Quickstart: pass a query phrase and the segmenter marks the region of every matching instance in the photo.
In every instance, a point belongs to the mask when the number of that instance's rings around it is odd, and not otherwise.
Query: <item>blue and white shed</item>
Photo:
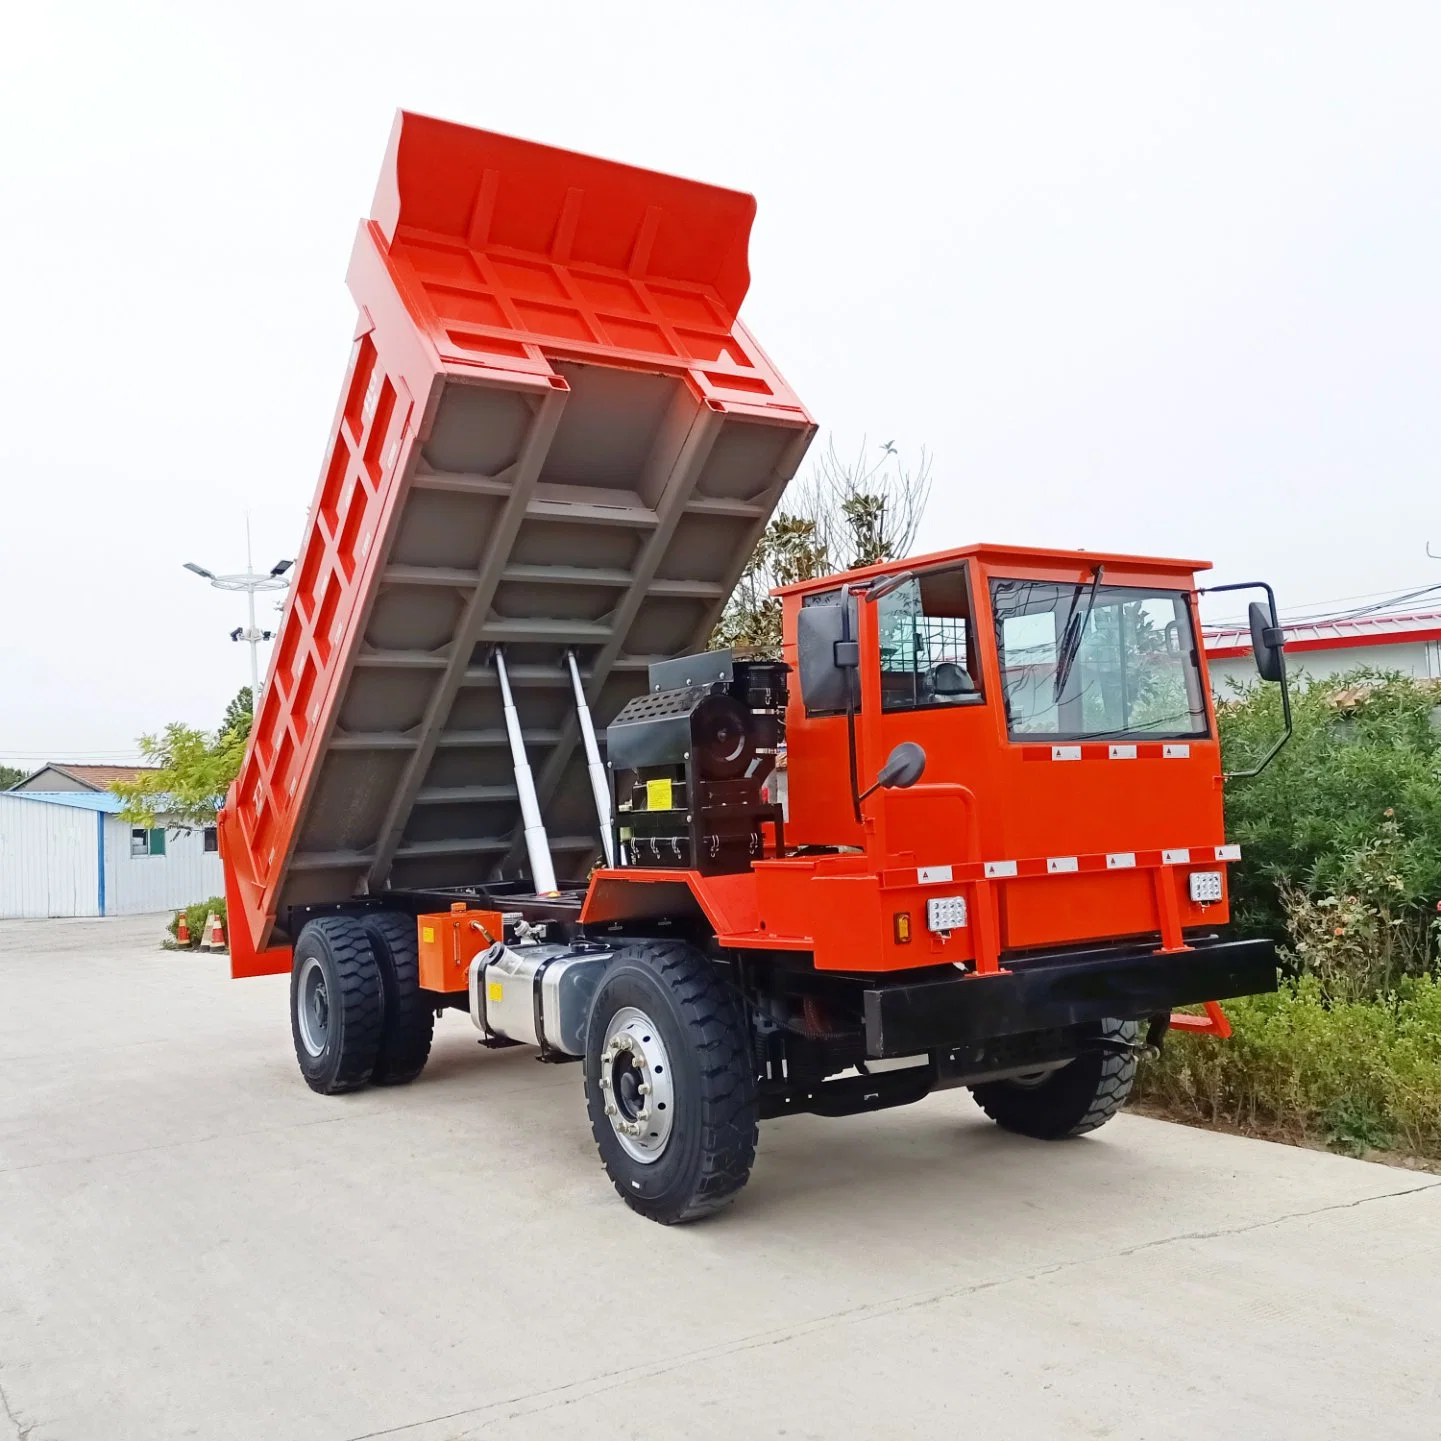
[[[120,799],[104,791],[40,791],[0,792],[0,918],[124,915],[175,910],[222,893],[223,880],[214,827],[199,829],[133,828],[119,820]]]

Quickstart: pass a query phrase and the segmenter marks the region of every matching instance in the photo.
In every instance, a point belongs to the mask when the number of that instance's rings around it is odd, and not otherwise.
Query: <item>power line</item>
[[[1284,608],[1283,617],[1287,624],[1319,623],[1357,618],[1382,613],[1441,591],[1441,584],[1431,584],[1410,590],[1397,592],[1375,592]],[[1245,616],[1237,613],[1228,613],[1207,623],[1219,628],[1245,624]],[[1340,601],[1369,599],[1380,596],[1374,604],[1347,608],[1329,609],[1322,607],[1339,605]]]
[[[132,748],[128,749],[120,747],[109,749],[89,751],[78,751],[63,747],[56,747],[43,751],[27,751],[11,750],[0,747],[0,756],[12,759],[24,759],[47,760],[59,755],[75,760],[96,759],[120,755],[138,759],[142,757],[143,753]]]

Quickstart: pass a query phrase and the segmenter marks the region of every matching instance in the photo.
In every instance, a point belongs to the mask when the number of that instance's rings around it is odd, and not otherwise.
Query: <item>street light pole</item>
[[[248,616],[248,625],[245,637],[250,642],[250,655],[252,682],[252,705],[258,704],[260,688],[258,665],[258,646],[260,638],[256,623],[255,588],[247,588]],[[249,569],[250,563],[248,558],[247,563]]]
[[[249,519],[247,515],[246,526],[247,550],[247,570],[242,573],[217,574],[193,562],[184,562],[184,568],[207,580],[214,588],[234,592],[244,591],[247,596],[248,624],[243,630],[238,628],[230,633],[232,641],[246,641],[250,647],[250,665],[252,681],[252,705],[258,707],[260,697],[259,644],[272,638],[273,632],[260,630],[256,624],[256,592],[284,590],[290,584],[284,573],[294,564],[288,559],[279,561],[267,572],[256,572],[253,567]]]

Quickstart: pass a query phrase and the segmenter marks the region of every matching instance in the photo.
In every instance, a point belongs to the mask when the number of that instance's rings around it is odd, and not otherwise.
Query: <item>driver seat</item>
[[[954,662],[946,661],[937,664],[931,671],[931,681],[933,693],[937,698],[953,698],[976,693],[976,685],[966,670]]]

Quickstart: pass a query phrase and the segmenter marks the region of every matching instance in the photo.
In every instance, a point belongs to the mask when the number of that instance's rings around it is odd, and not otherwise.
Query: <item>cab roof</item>
[[[1211,561],[1134,555],[1122,553],[1081,550],[1058,550],[982,542],[962,547],[882,562],[844,572],[834,573],[776,588],[771,595],[786,596],[833,590],[840,584],[894,574],[903,570],[926,570],[972,558],[989,567],[1023,566],[1029,569],[1055,569],[1060,580],[1075,571],[1089,572],[1096,564],[1124,573],[1166,574],[1181,578],[1211,568]]]

